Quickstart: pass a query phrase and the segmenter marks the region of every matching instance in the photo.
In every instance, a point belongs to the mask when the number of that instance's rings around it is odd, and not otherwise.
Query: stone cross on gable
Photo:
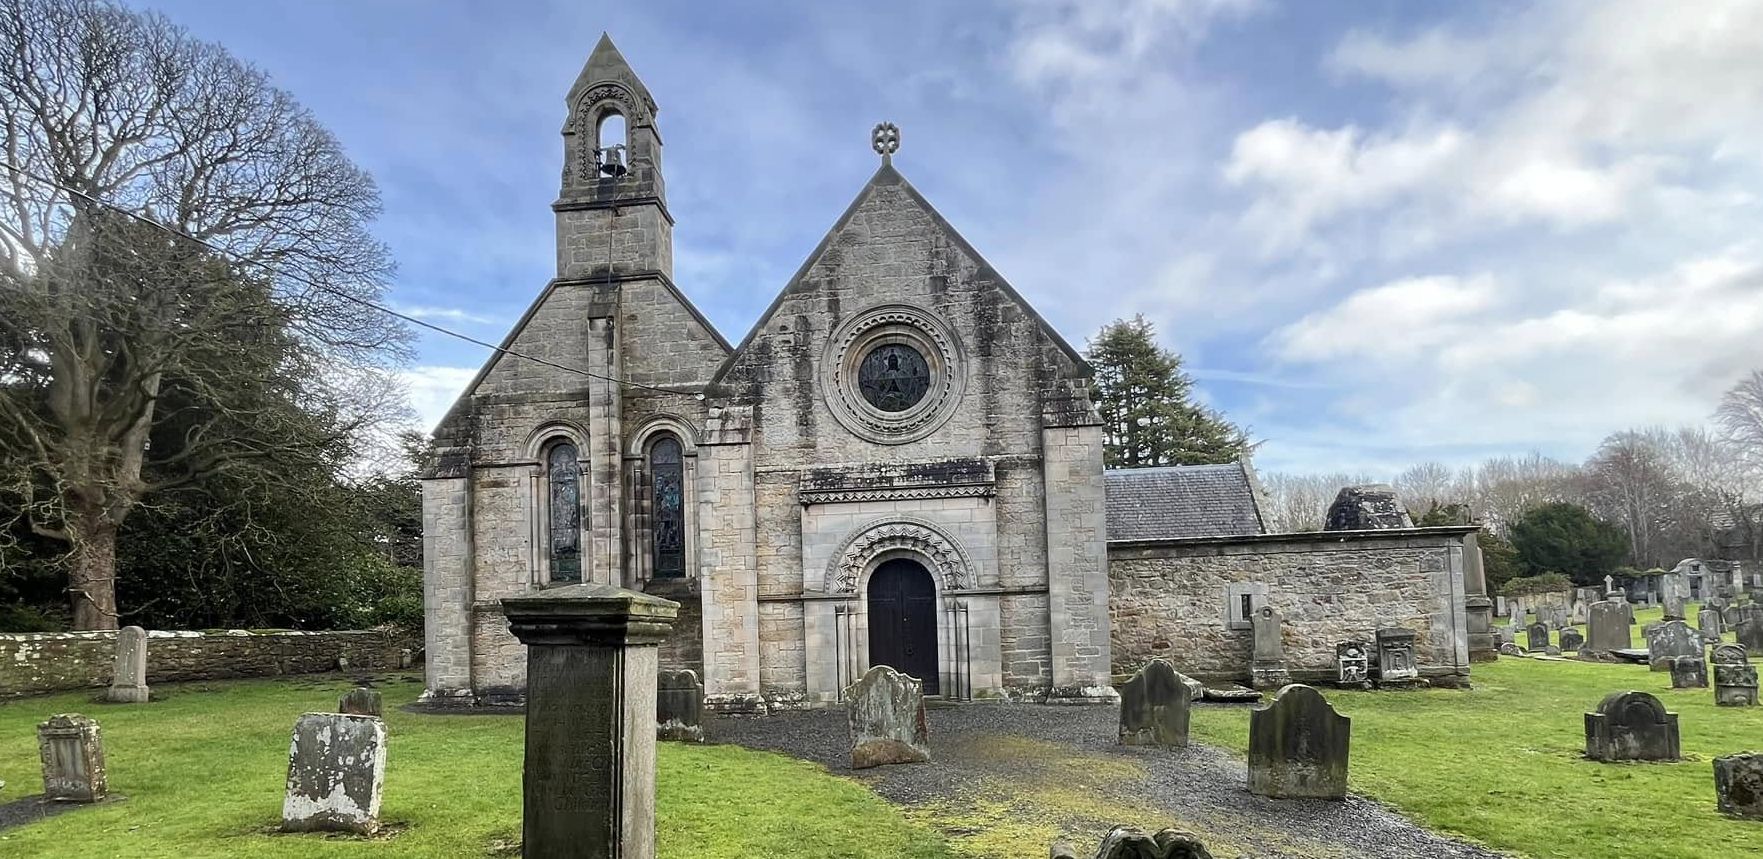
[[[872,148],[881,156],[884,163],[890,162],[892,154],[898,151],[900,143],[900,133],[898,127],[890,122],[882,122],[875,126],[872,132]]]

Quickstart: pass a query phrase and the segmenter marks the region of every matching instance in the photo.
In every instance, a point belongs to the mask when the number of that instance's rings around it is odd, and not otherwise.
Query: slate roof
[[[1251,478],[1242,463],[1109,470],[1105,472],[1107,534],[1109,541],[1225,536],[1266,533]]]

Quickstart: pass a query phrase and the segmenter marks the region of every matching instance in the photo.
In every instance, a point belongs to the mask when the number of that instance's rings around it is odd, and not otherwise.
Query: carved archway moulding
[[[870,523],[856,530],[829,562],[826,577],[827,592],[836,593],[855,593],[864,573],[874,560],[885,553],[900,551],[909,552],[925,563],[943,591],[968,589],[973,586],[972,567],[965,551],[956,540],[928,521],[895,517]]]

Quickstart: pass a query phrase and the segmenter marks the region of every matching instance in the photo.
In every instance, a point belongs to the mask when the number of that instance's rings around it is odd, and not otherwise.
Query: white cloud
[[[416,415],[416,428],[425,432],[432,431],[477,373],[477,368],[438,366],[417,366],[400,371],[401,378],[408,387],[410,404]]]
[[[412,306],[399,305],[393,308],[399,312],[424,321],[439,323],[490,325],[504,324],[505,320],[498,316],[479,313],[459,308],[416,305]]]
[[[1498,286],[1491,277],[1485,275],[1467,279],[1445,276],[1410,278],[1356,292],[1335,306],[1307,316],[1277,332],[1272,339],[1281,357],[1296,361],[1323,361],[1346,358],[1392,358],[1410,361],[1417,353],[1442,346],[1459,337],[1473,335],[1480,314],[1499,303]]]

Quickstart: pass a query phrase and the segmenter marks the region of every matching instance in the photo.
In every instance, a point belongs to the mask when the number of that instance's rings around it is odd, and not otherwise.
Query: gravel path
[[[716,741],[779,752],[823,764],[833,771],[859,779],[893,802],[921,809],[956,842],[992,827],[1038,833],[1049,825],[1094,846],[1113,824],[1128,823],[1151,829],[1174,825],[1200,834],[1217,859],[1285,859],[1289,857],[1341,857],[1347,859],[1500,859],[1500,854],[1435,835],[1373,801],[1353,795],[1344,802],[1263,799],[1247,793],[1245,763],[1227,751],[1197,744],[1183,751],[1118,746],[1116,708],[1098,706],[1051,707],[1017,703],[935,707],[930,713],[933,763],[850,771],[844,711],[836,709],[758,717],[720,717],[706,723],[706,735]],[[1045,843],[1009,855],[1045,856]]]

